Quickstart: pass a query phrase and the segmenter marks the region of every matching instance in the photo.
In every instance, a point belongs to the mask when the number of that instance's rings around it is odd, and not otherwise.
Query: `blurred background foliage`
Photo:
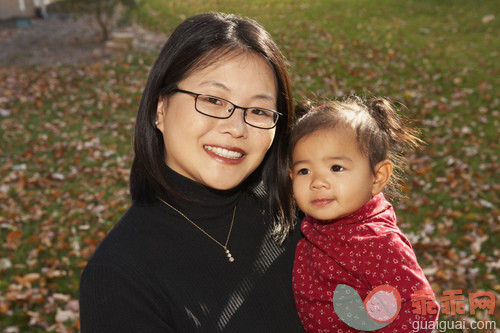
[[[467,302],[468,293],[482,291],[500,293],[499,274],[500,265],[498,196],[500,81],[500,1],[442,0],[374,1],[364,0],[264,1],[194,0],[174,1],[140,0],[133,11],[124,12],[123,22],[154,31],[166,39],[175,26],[191,15],[205,11],[220,11],[251,17],[263,25],[273,36],[289,62],[296,101],[305,98],[337,98],[354,93],[371,96],[385,96],[405,106],[404,114],[414,119],[427,145],[424,150],[408,156],[411,164],[404,198],[395,204],[400,226],[412,243],[422,266],[438,297],[446,290],[461,289]],[[82,269],[97,245],[128,207],[128,178],[132,157],[132,136],[135,111],[150,68],[159,50],[152,52],[126,52],[91,64],[23,67],[15,66],[0,67],[0,133],[3,138],[0,151],[0,325],[4,332],[78,332],[78,280]],[[492,316],[480,310],[475,315],[441,316],[442,321],[500,320],[498,307]]]

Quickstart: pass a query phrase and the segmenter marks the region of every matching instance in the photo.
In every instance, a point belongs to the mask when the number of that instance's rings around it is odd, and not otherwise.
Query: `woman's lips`
[[[238,148],[226,148],[207,145],[202,146],[208,154],[216,158],[225,162],[232,163],[239,163],[246,155],[244,151]]]

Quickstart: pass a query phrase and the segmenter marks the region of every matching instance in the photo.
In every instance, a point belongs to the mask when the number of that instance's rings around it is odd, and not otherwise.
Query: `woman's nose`
[[[230,133],[234,137],[246,137],[248,133],[247,125],[244,120],[244,110],[237,108],[229,118],[219,120],[221,121],[222,131]]]

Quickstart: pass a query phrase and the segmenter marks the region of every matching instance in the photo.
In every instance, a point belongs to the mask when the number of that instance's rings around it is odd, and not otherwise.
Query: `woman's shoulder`
[[[155,241],[155,236],[157,228],[160,223],[160,217],[157,205],[153,205],[133,203],[129,208],[102,240],[96,249],[89,261],[90,264],[109,264],[125,262],[129,264],[135,261],[140,262],[140,256],[145,250],[144,245]]]
[[[138,203],[134,202],[111,229],[103,241],[119,241],[125,237],[130,237],[135,238],[141,235],[139,233],[151,228],[161,217],[157,204]]]

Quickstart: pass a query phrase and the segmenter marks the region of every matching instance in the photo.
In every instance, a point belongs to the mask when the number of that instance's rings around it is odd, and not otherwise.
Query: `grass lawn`
[[[405,114],[415,119],[427,144],[424,150],[409,156],[411,168],[405,190],[407,197],[395,204],[400,226],[408,236],[438,297],[446,290],[461,289],[467,303],[469,292],[493,291],[500,296],[499,197],[500,60],[500,1],[445,0],[371,1],[366,0],[266,1],[191,0],[177,1],[144,0],[133,17],[142,26],[167,34],[186,17],[202,11],[217,10],[255,18],[271,33],[289,61],[296,101],[305,98],[335,98],[353,93],[387,97],[406,106]],[[125,55],[90,65],[46,67],[0,67],[0,133],[2,138],[0,156],[0,332],[78,332],[78,280],[82,269],[98,243],[129,206],[128,178],[132,157],[132,137],[134,117],[154,54]],[[492,316],[478,310],[477,315],[441,316],[442,321],[500,320],[499,306]]]

